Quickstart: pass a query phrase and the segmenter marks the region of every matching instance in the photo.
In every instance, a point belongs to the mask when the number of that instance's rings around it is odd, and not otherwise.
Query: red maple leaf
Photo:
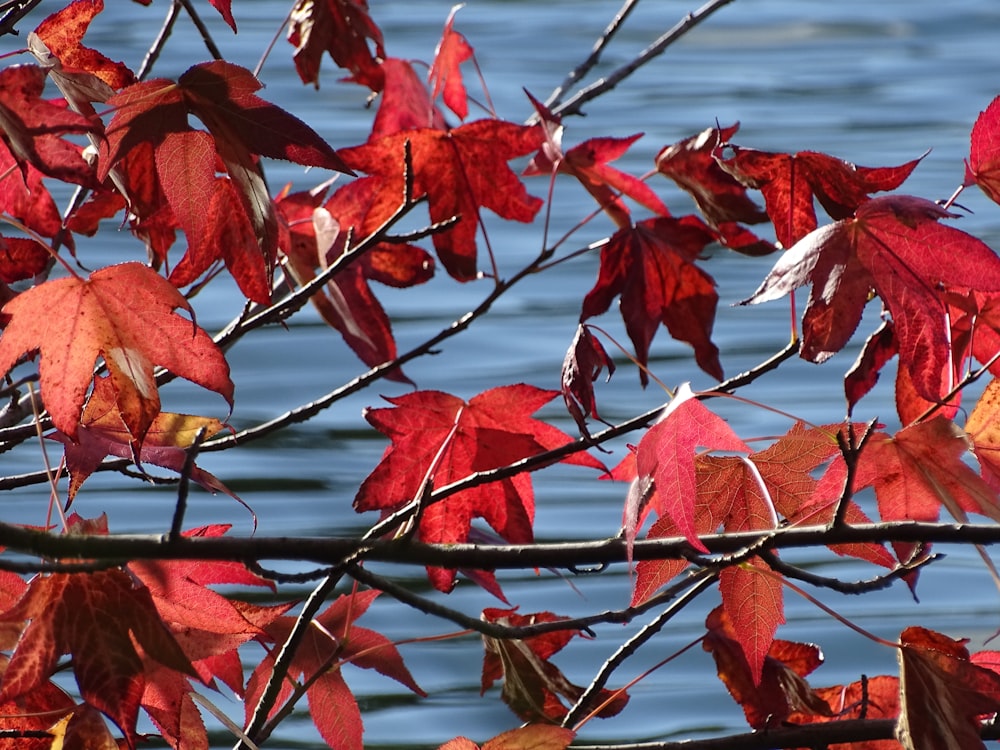
[[[807,711],[795,711],[786,720],[792,724],[825,723],[854,719],[896,719],[899,714],[899,680],[896,676],[879,675],[844,685],[816,688],[812,692],[829,705],[829,713]],[[870,740],[857,742],[827,744],[828,750],[900,750],[900,744],[894,740]]]
[[[2,312],[7,322],[0,340],[0,371],[8,372],[25,353],[40,352],[39,370],[43,399],[56,427],[71,438],[76,436],[86,393],[92,382],[96,359],[102,358],[109,369],[119,411],[135,445],[140,444],[160,410],[159,394],[153,375],[154,365],[161,365],[174,373],[222,395],[232,406],[233,386],[223,354],[201,327],[173,311],[180,308],[190,313],[192,308],[177,289],[151,269],[139,263],[127,263],[101,268],[86,279],[75,276],[51,280],[25,291],[5,305]]]
[[[769,218],[748,196],[746,187],[719,166],[714,154],[718,146],[729,141],[739,128],[738,123],[726,128],[711,128],[662,149],[656,158],[657,170],[691,195],[704,218],[719,234],[720,242],[731,249],[749,255],[767,254],[777,249],[772,243],[762,240],[740,225],[761,223]]]
[[[776,299],[811,281],[812,289],[802,322],[803,334],[802,357],[821,363],[847,343],[857,326],[873,288],[891,313],[899,343],[900,365],[907,368],[920,396],[936,402],[942,393],[942,374],[952,371],[946,290],[1000,291],[1000,258],[980,240],[937,221],[954,216],[930,201],[908,196],[887,196],[866,201],[851,219],[841,220],[811,232],[781,256],[758,290],[744,303],[751,304]]]
[[[546,142],[524,171],[523,175],[551,175],[557,172],[574,176],[619,227],[626,228],[632,224],[630,212],[620,198],[620,194],[626,195],[657,214],[666,216],[670,213],[664,203],[645,182],[608,164],[624,155],[630,146],[644,134],[640,133],[625,138],[605,137],[591,138],[563,152],[561,143],[563,130],[560,118],[549,111],[544,105],[529,94],[529,98],[545,126]]]
[[[995,377],[984,390],[968,418],[964,427],[964,431],[972,443],[972,450],[980,466],[981,476],[994,491],[1000,492],[1000,382]]]
[[[134,74],[125,64],[111,60],[100,52],[82,45],[81,41],[93,19],[104,10],[104,0],[75,0],[66,7],[47,17],[29,37],[29,47],[34,51],[40,42],[45,51],[53,60],[41,60],[42,64],[51,68],[53,74],[63,79],[83,93],[91,94],[89,101],[106,101],[106,94],[136,82]]]
[[[716,663],[719,676],[736,702],[741,706],[751,727],[758,731],[772,724],[779,725],[794,713],[808,717],[828,717],[834,714],[826,703],[809,685],[804,678],[822,664],[823,656],[817,645],[778,640],[773,640],[757,670],[748,662],[733,623],[723,607],[715,607],[706,619],[707,634],[702,642],[704,650],[711,653]]]
[[[358,147],[340,150],[340,154],[350,167],[378,178],[379,206],[374,213],[386,217],[397,209],[404,190],[404,142],[410,141],[412,152],[414,199],[427,196],[431,222],[439,222],[459,218],[453,227],[433,235],[433,242],[439,258],[450,275],[463,282],[477,278],[476,243],[480,207],[488,208],[503,218],[525,222],[531,222],[543,203],[531,195],[506,163],[511,159],[525,155],[539,148],[544,135],[540,127],[528,127],[497,120],[478,120],[449,131],[426,128],[395,133]]]
[[[430,128],[444,131],[448,129],[444,116],[434,102],[426,85],[410,61],[391,57],[380,62],[378,69],[383,81],[380,93],[380,103],[367,142],[372,143],[384,137],[406,130],[416,130]]]
[[[365,613],[380,592],[369,590],[340,596],[325,611],[314,618],[314,626],[309,628],[292,660],[288,676],[294,680],[300,678],[311,683],[306,692],[313,721],[325,741],[338,750],[361,750],[363,746],[361,715],[356,700],[344,679],[342,667],[347,664],[366,669],[373,669],[403,685],[418,695],[426,695],[414,680],[393,643],[377,632],[356,625],[355,621]],[[273,670],[276,653],[271,651],[248,678],[245,702],[248,720]],[[264,628],[275,643],[285,643],[295,622],[295,617],[281,617]],[[271,715],[281,708],[294,688],[287,678]]]
[[[875,192],[894,190],[901,185],[917,165],[920,158],[896,167],[873,168],[863,167],[817,152],[802,152],[794,154],[763,152],[727,144],[716,148],[715,155],[720,165],[744,185],[761,190],[778,240],[784,248],[789,248],[818,226],[813,201],[817,199],[830,217],[836,221],[849,218]]]
[[[831,523],[843,489],[844,469],[836,438],[841,425],[810,427],[797,423],[784,435],[765,449],[753,453],[746,459],[722,456],[700,456],[695,459],[696,491],[693,507],[695,530],[698,535],[718,531],[739,531],[773,528],[776,520],[772,513],[791,524],[818,525]],[[651,561],[638,563],[632,605],[642,603],[684,569],[688,562],[675,560]],[[881,544],[831,545],[836,554],[853,556],[889,568],[895,567],[897,561]],[[669,516],[662,516],[649,528],[648,539],[682,536],[679,525]],[[869,523],[869,519],[852,500],[845,515],[848,523]],[[636,477],[633,460],[631,468],[625,460],[614,471],[616,479],[632,480]],[[820,480],[814,478],[817,470],[832,459],[831,464]],[[660,500],[651,493],[646,504],[658,508]],[[741,607],[738,595],[728,599],[732,609]],[[752,632],[755,623],[739,632]],[[757,636],[747,635],[748,642]],[[738,594],[736,584],[731,593]],[[759,591],[766,596],[765,587]]]
[[[68,508],[82,485],[108,455],[131,459],[136,457],[134,439],[124,421],[117,405],[115,391],[108,377],[95,379],[94,388],[83,411],[75,440],[60,432],[47,436],[64,444],[66,465],[70,477],[66,504]],[[159,412],[152,421],[138,451],[138,461],[143,464],[151,464],[182,472],[187,458],[186,449],[192,445],[199,432],[204,430],[204,438],[210,437],[227,426],[215,418],[165,412]],[[222,492],[238,500],[235,494],[210,473],[194,465],[190,472],[190,479],[211,492]]]
[[[0,739],[0,746],[5,750],[51,750],[53,743],[53,737],[40,738],[18,736],[18,732],[40,731],[45,732],[79,708],[71,697],[53,682],[46,681],[29,693],[23,694],[0,704],[0,732],[7,733],[8,739]],[[0,655],[0,680],[6,671],[9,661],[8,657]]]
[[[289,17],[288,41],[296,48],[293,57],[300,79],[319,88],[319,70],[323,53],[327,52],[337,65],[351,72],[353,80],[377,91],[383,90],[378,60],[386,57],[382,33],[370,16],[366,0],[296,0]],[[370,41],[375,45],[374,54],[369,45]]]
[[[3,622],[29,621],[10,660],[0,691],[0,702],[12,700],[44,685],[55,670],[60,655],[73,654],[73,669],[83,700],[110,717],[124,733],[130,748],[135,746],[138,709],[146,680],[145,669],[134,642],[140,645],[145,655],[176,671],[194,674],[190,663],[159,617],[148,590],[137,586],[132,578],[120,568],[85,574],[54,574],[36,576],[19,602],[0,617]]]
[[[19,164],[16,158],[4,145],[0,145],[0,172],[5,176],[0,182],[0,211],[12,217],[33,232],[45,238],[65,238],[72,250],[71,237],[63,228],[59,211],[51,195],[42,181],[43,174],[31,164]]]
[[[231,218],[233,203],[215,180],[216,154],[222,162],[258,244],[257,250],[268,270],[263,284],[268,286],[277,248],[278,225],[273,205],[258,162],[261,155],[312,166],[350,172],[333,149],[302,121],[256,95],[262,84],[248,70],[224,61],[216,61],[191,67],[175,82],[164,79],[149,80],[126,88],[107,101],[116,111],[106,131],[106,144],[102,143],[100,176],[102,180],[116,164],[142,143],[154,143],[157,178],[192,246],[208,243],[220,257],[222,245],[235,244],[238,249],[246,246],[246,225]],[[243,250],[230,250],[225,260],[247,291],[251,291],[258,300],[266,303],[268,296],[260,293],[262,282],[254,276],[260,264],[232,260]],[[188,127],[188,114],[194,115],[209,129],[211,141]],[[194,266],[205,266],[204,246]],[[207,238],[200,233],[212,229],[217,234]]]
[[[467,93],[461,76],[460,65],[474,56],[473,48],[462,34],[453,29],[455,16],[462,5],[457,5],[452,8],[446,21],[441,39],[436,49],[434,59],[428,77],[432,87],[432,100],[443,94],[444,104],[463,121],[468,113]]]
[[[972,661],[963,641],[956,641],[942,634],[914,625],[905,629],[900,636],[900,713],[895,734],[906,750],[923,750],[927,748],[982,748],[980,717],[1000,713],[1000,676],[994,671],[978,665]]]
[[[573,637],[584,635],[579,629],[564,629],[520,639],[498,639],[483,635],[484,655],[481,688],[483,695],[499,678],[504,680],[501,697],[519,718],[527,722],[535,721],[557,723],[567,715],[569,709],[563,703],[564,698],[574,704],[583,694],[584,689],[568,680],[559,668],[550,661],[551,657],[566,646]],[[520,615],[513,609],[488,608],[483,610],[482,617],[485,621],[514,627],[559,621],[565,619],[550,612],[542,612]],[[594,698],[593,706],[598,709],[595,716],[606,718],[619,714],[630,698],[624,690],[619,692],[603,689]]]
[[[89,133],[99,128],[99,124],[67,108],[64,102],[53,102],[41,98],[45,82],[45,73],[41,68],[31,65],[15,65],[0,71],[0,132],[4,143],[19,164],[23,178],[27,178],[27,163],[46,175],[64,181],[91,187],[97,186],[93,167],[83,159],[80,146],[63,138],[64,135]]]
[[[706,372],[720,380],[723,375],[718,349],[710,340],[718,299],[713,278],[694,264],[699,254],[714,238],[710,229],[694,216],[681,218],[663,217],[645,220],[616,232],[602,248],[598,280],[582,302],[581,322],[608,310],[615,296],[620,296],[620,307],[627,331],[635,347],[636,358],[641,365],[640,379],[644,386],[649,381],[645,368],[648,361],[650,343],[661,321],[674,339],[692,344],[698,365]]]
[[[995,202],[1000,202],[1000,96],[997,96],[977,118],[970,135],[970,154],[966,164],[965,186],[976,184],[989,197]]]
[[[380,242],[371,247],[336,274],[321,292],[312,296],[311,300],[327,323],[341,333],[345,341],[364,363],[372,367],[395,359],[397,351],[390,320],[368,284],[372,280],[398,288],[424,283],[433,276],[434,260],[424,249],[405,243]],[[345,252],[348,238],[355,244],[380,228],[383,219],[372,212],[380,203],[374,178],[362,178],[344,185],[321,207],[322,193],[298,193],[280,199],[277,203],[289,235],[284,242],[293,277],[300,284],[307,283],[321,270],[333,263]],[[391,379],[410,382],[399,368],[386,375]]]
[[[365,420],[393,440],[378,465],[361,485],[353,503],[357,511],[378,510],[390,512],[421,496],[429,482],[438,488],[479,471],[488,471],[568,443],[572,439],[560,430],[530,416],[560,393],[522,384],[493,388],[467,401],[440,391],[421,391],[389,399],[394,408],[366,409]],[[513,543],[529,543],[533,537],[534,500],[530,475],[524,473],[459,492],[425,508],[420,516],[419,537],[427,543],[450,543],[467,541],[473,519],[481,516],[504,540]],[[454,586],[455,570],[430,569],[430,579],[437,589],[448,592]],[[566,462],[601,469],[601,464],[585,452],[562,460]]]
[[[698,538],[698,516],[695,506],[697,496],[696,475],[696,448],[750,453],[751,449],[736,435],[724,420],[707,409],[684,384],[678,391],[656,424],[645,434],[637,447],[635,460],[636,478],[627,500],[624,514],[626,537],[630,546],[648,513],[655,510],[658,516],[669,516],[679,531],[697,550],[708,551]]]
[[[860,455],[855,478],[855,490],[873,485],[881,518],[885,521],[906,520],[932,522],[938,520],[942,505],[955,520],[965,522],[967,513],[976,513],[1000,521],[1000,508],[996,492],[962,460],[972,445],[967,435],[950,420],[937,416],[932,419],[903,428],[892,437],[883,433],[875,433],[867,442]],[[900,560],[908,560],[915,545],[906,543],[893,543]]]

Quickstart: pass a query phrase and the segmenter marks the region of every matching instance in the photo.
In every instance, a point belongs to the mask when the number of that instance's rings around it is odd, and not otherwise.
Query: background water
[[[567,146],[596,135],[646,134],[617,165],[642,174],[661,147],[714,125],[742,121],[738,144],[762,149],[823,151],[870,167],[902,163],[932,149],[903,189],[926,198],[946,198],[961,181],[971,123],[1000,90],[1000,6],[991,0],[944,3],[928,0],[814,2],[737,0],[567,125]],[[383,382],[338,404],[307,424],[227,454],[205,455],[201,462],[254,507],[264,534],[355,534],[372,522],[349,508],[356,486],[378,461],[385,444],[361,419],[361,409],[406,389]],[[423,388],[441,388],[467,397],[493,386],[521,381],[555,389],[582,298],[595,279],[598,258],[588,255],[518,287],[468,333],[446,343],[439,355],[410,364],[406,372]],[[530,112],[522,87],[543,98],[587,52],[619,4],[605,0],[526,2],[469,0],[457,24],[473,45],[500,115],[522,121]],[[419,701],[388,680],[354,669],[346,676],[365,709],[367,745],[434,746],[460,733],[481,741],[518,724],[494,693],[479,698],[480,643],[470,638],[402,647],[407,663],[431,698]],[[364,370],[334,334],[308,310],[288,327],[259,330],[230,352],[237,387],[236,428],[250,426],[324,394]],[[580,741],[681,738],[746,730],[742,715],[717,680],[709,656],[695,649],[638,683],[623,717],[587,725]],[[974,555],[954,548],[945,562],[923,573],[919,606],[900,588],[862,599],[817,594],[845,616],[888,639],[914,621],[980,643],[998,627],[998,597]],[[728,376],[746,369],[782,347],[788,336],[786,305],[778,302],[750,309],[728,307],[754,290],[773,260],[736,257],[720,250],[704,266],[718,281],[722,300],[715,335]],[[340,74],[325,60],[319,92],[297,84],[287,44],[280,40],[262,72],[265,96],[292,110],[339,147],[362,142],[370,123],[362,89],[335,83]],[[577,469],[557,467],[536,477],[539,540],[601,538],[616,532],[624,490]],[[782,637],[820,642],[829,659],[812,680],[819,686],[894,670],[894,654],[854,634],[790,594]],[[795,361],[740,394],[821,424],[843,419],[839,379],[858,351],[855,346],[822,368]],[[488,291],[485,284],[459,285],[442,276],[420,290],[378,290],[392,316],[401,351],[416,345],[476,305]],[[572,616],[627,604],[628,572],[618,568],[574,581],[582,595],[551,574],[502,576],[506,593],[525,612],[545,609]],[[120,478],[99,474],[90,479],[75,508],[85,516],[108,510],[114,532],[160,532],[169,526],[172,491],[142,491]],[[371,0],[390,55],[430,60],[451,3],[443,0]],[[233,6],[241,33],[234,38],[204,2],[199,4],[227,58],[253,68],[288,8],[284,2],[239,0]],[[148,8],[116,1],[93,28],[88,43],[137,67],[167,5]],[[606,54],[599,73],[621,65],[696,5],[688,0],[646,0]],[[619,686],[699,635],[714,593],[680,615],[656,642],[623,667],[612,683]],[[656,386],[640,392],[635,372],[625,361],[612,383],[598,387],[602,414],[612,422],[645,411],[666,398]],[[576,644],[559,662],[573,681],[583,684],[635,627],[604,626],[593,641]],[[508,275],[535,256],[541,241],[540,228],[489,223],[490,236],[502,270]],[[382,601],[361,622],[396,639],[450,631],[450,626]],[[688,350],[658,333],[651,366],[667,384],[712,385],[691,361]],[[746,404],[713,404],[744,438],[784,433],[789,420]],[[969,211],[959,225],[995,246],[1000,242],[1000,209],[972,190],[959,200]],[[229,500],[199,493],[192,504],[189,524],[234,521],[234,533],[250,533],[249,517]],[[196,36],[186,27],[172,39],[154,73],[171,77],[207,57]],[[138,250],[127,234],[110,232],[80,251],[88,266],[135,258]],[[19,490],[2,499],[4,519],[40,523],[48,497],[41,487]],[[573,226],[591,207],[585,194],[561,184],[552,220],[555,235]],[[218,397],[175,383],[166,395],[166,407],[222,416]],[[211,332],[240,311],[222,288],[199,298],[199,321]],[[268,747],[315,747],[320,743],[306,716],[287,720]],[[857,579],[873,573],[862,565],[811,553],[794,558],[822,573]],[[856,415],[895,424],[890,391],[885,386],[864,401]],[[471,615],[497,602],[467,583],[445,601]],[[287,165],[270,166],[271,186],[309,187],[322,178]],[[40,469],[36,446],[4,456],[4,474]],[[691,210],[688,199],[658,177],[651,182],[676,214]],[[609,226],[595,222],[575,236],[572,247],[606,236]],[[425,591],[419,571],[385,570]],[[223,710],[238,717],[243,709],[226,695],[214,698]],[[611,313],[598,322],[624,341],[620,323]],[[554,406],[544,414],[571,432],[571,422]],[[528,187],[543,195],[541,179]],[[230,742],[219,730],[219,748]]]

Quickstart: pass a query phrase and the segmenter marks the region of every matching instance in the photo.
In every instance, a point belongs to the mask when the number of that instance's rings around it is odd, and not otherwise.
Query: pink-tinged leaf
[[[443,94],[443,102],[456,115],[464,121],[468,113],[467,93],[461,76],[460,65],[473,57],[473,49],[464,36],[453,29],[455,16],[462,5],[457,5],[452,8],[445,24],[442,37],[437,47],[429,75],[429,80],[433,86],[432,97],[434,99]]]
[[[899,346],[900,365],[907,368],[919,395],[928,400],[938,401],[949,385],[941,380],[953,368],[948,309],[954,290],[1000,291],[1000,259],[987,245],[970,235],[938,222],[953,215],[932,202],[910,196],[888,196],[868,200],[856,210],[855,217],[816,229],[783,254],[757,291],[745,303],[751,304],[778,298],[809,282],[813,285],[802,323],[803,335],[802,357],[819,363],[844,347],[856,328],[873,287],[891,313]]]
[[[780,580],[768,574],[769,570],[764,562],[754,557],[742,565],[725,568],[720,575],[719,583],[723,604],[750,668],[751,676],[755,685],[760,685],[765,659],[772,645],[777,627],[785,622],[783,611],[783,586]]]
[[[630,549],[645,515],[651,510],[656,510],[658,515],[669,515],[673,520],[681,533],[695,549],[708,552],[698,538],[695,500],[697,493],[695,462],[697,448],[750,453],[751,449],[735,434],[725,421],[710,411],[699,401],[686,383],[680,388],[660,419],[644,436],[637,447],[636,468],[639,480],[652,479],[656,490],[655,505],[626,514],[625,525],[627,538]]]
[[[970,156],[966,163],[965,186],[977,184],[983,192],[995,202],[1000,202],[1000,97],[998,95],[978,117],[970,134]]]

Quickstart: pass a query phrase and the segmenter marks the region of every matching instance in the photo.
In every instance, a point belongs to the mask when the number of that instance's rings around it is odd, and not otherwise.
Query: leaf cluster
[[[803,586],[855,594],[900,584],[916,592],[936,534],[995,541],[1000,520],[1000,382],[992,378],[971,404],[973,382],[1000,374],[1000,260],[991,246],[954,226],[957,193],[974,185],[1000,203],[1000,96],[974,122],[964,182],[947,203],[900,192],[920,161],[868,168],[819,152],[770,153],[737,143],[738,125],[715,125],[662,146],[642,177],[613,166],[642,136],[609,134],[568,145],[572,114],[724,5],[718,0],[689,15],[627,69],[570,97],[566,88],[587,75],[628,14],[629,4],[582,66],[544,102],[528,94],[523,123],[506,120],[468,92],[475,50],[450,13],[428,69],[395,56],[365,0],[297,0],[287,20],[292,61],[303,84],[319,88],[326,56],[378,102],[365,143],[332,146],[308,124],[264,97],[259,74],[223,59],[207,34],[208,55],[174,79],[149,77],[83,43],[91,22],[111,11],[99,0],[76,0],[33,26],[22,61],[0,69],[0,366],[5,378],[0,450],[38,439],[42,471],[0,481],[8,489],[47,481],[53,496],[35,527],[0,522],[0,742],[35,748],[132,748],[141,743],[140,712],[176,750],[208,748],[207,712],[227,726],[238,748],[261,747],[303,700],[322,741],[338,750],[364,747],[363,711],[344,674],[372,669],[421,698],[426,694],[405,663],[403,645],[357,622],[374,604],[419,610],[483,639],[482,692],[494,691],[524,725],[482,743],[458,736],[443,748],[565,748],[593,718],[628,717],[631,687],[624,666],[709,589],[720,592],[697,639],[759,740],[775,747],[979,748],[1000,711],[1000,656],[916,624],[892,642],[864,634],[898,655],[898,675],[865,676],[845,685],[813,687],[812,675],[824,659],[818,646],[779,639],[786,590],[806,595]],[[387,380],[409,389],[363,415],[389,445],[355,492],[354,510],[378,516],[359,538],[322,540],[323,556],[308,540],[228,537],[228,521],[184,530],[191,484],[241,500],[224,481],[197,465],[203,451],[230,451],[311,418],[373,383]],[[417,387],[402,368],[468,330],[520,281],[541,272],[557,284],[561,268],[583,256],[596,256],[594,285],[580,293],[579,317],[554,388],[504,382],[471,397]],[[585,544],[536,545],[534,473],[560,462],[622,484],[605,484],[623,519],[600,541],[603,563],[629,567],[628,607],[575,618],[549,611],[523,612],[507,596],[496,568],[532,569],[551,550],[573,574],[596,553]],[[356,379],[267,422],[237,430],[227,423],[238,400],[227,353],[266,326],[283,325],[309,304],[365,367]],[[795,357],[822,364],[860,337],[865,342],[825,425],[792,418],[787,432],[762,441],[739,435],[712,406]],[[714,331],[719,294],[707,250],[777,259],[745,306],[792,298],[790,343],[772,358],[728,380]],[[110,533],[107,515],[89,519],[69,510],[96,471],[118,470],[148,480],[150,465],[172,471],[177,488],[172,525],[153,539]],[[699,391],[679,384],[657,410],[605,423],[595,386],[602,373],[634,368],[640,385],[659,383],[650,351],[657,334],[684,343],[714,387]],[[413,348],[401,352],[373,282],[403,290],[429,281],[439,267],[455,282],[485,288],[480,304]],[[563,671],[558,658],[601,625],[648,618],[584,686]],[[502,220],[542,226],[538,255],[518,269],[490,242],[484,211]],[[795,564],[786,549],[800,543],[859,561],[876,572],[867,582],[825,578]],[[89,271],[78,242],[126,225],[138,256]],[[550,240],[546,207],[566,184],[582,188],[593,208],[565,237]],[[178,376],[220,397],[217,415],[164,411],[160,394]],[[203,289],[232,279],[234,320],[220,332],[203,329],[196,312]],[[862,417],[866,396],[893,359],[898,431]],[[270,160],[286,160],[322,172],[311,188],[272,190],[266,179]],[[463,578],[505,603],[474,616],[442,603]],[[377,572],[379,560],[425,566],[431,596]],[[201,25],[196,4],[175,2],[146,60],[155,65],[181,11]],[[659,195],[669,180],[692,197],[696,212],[676,215]],[[323,561],[323,569],[290,574],[264,568],[271,559]],[[207,697],[223,689],[244,701],[243,717],[228,717]],[[595,325],[616,303],[629,347]],[[235,34],[240,19],[228,0],[209,1]],[[577,437],[548,416],[560,396]],[[635,442],[613,463],[607,447],[626,434]],[[60,211],[55,186],[72,186],[74,195]],[[309,581],[304,601],[289,601],[288,588]],[[800,320],[793,299],[803,286],[810,288]],[[867,309],[878,313],[875,331],[861,330]],[[48,464],[46,445],[64,450],[57,467]],[[30,6],[9,23],[30,26]],[[577,242],[596,227],[603,239]]]

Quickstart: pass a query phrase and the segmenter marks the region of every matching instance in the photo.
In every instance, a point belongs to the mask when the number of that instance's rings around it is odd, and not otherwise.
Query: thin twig
[[[593,67],[597,65],[603,52],[627,19],[640,0],[625,0],[624,4],[603,32],[595,44],[589,56],[568,74],[564,81],[552,92],[544,103],[550,110],[561,102],[564,95],[570,88],[585,77]],[[537,122],[539,118],[537,112],[529,120],[529,124]]]
[[[184,517],[186,510],[191,475],[195,467],[195,461],[201,445],[207,433],[206,429],[203,425],[197,432],[192,443],[186,450],[185,460],[182,468],[178,488],[176,505],[168,538],[168,542],[175,542],[182,537],[182,530]]]
[[[553,114],[559,115],[580,114],[583,105],[612,89],[644,65],[664,52],[668,47],[718,10],[734,0],[710,0],[694,12],[690,13],[627,64],[617,69],[605,77],[585,88],[565,102],[553,109]]]
[[[673,617],[702,593],[718,579],[718,570],[704,569],[692,579],[693,583],[688,590],[631,638],[621,645],[611,657],[606,661],[597,674],[562,721],[562,727],[574,727],[591,708],[593,700],[605,686],[613,673],[628,658],[660,631]]]
[[[158,34],[146,54],[137,75],[138,80],[142,81],[148,76],[159,57],[172,32],[180,13],[181,7],[181,0],[173,0]]]
[[[216,60],[220,60],[224,59],[222,54],[213,39],[210,32],[198,13],[189,0],[178,0],[183,6],[186,12],[199,32],[206,47],[210,55]]]

